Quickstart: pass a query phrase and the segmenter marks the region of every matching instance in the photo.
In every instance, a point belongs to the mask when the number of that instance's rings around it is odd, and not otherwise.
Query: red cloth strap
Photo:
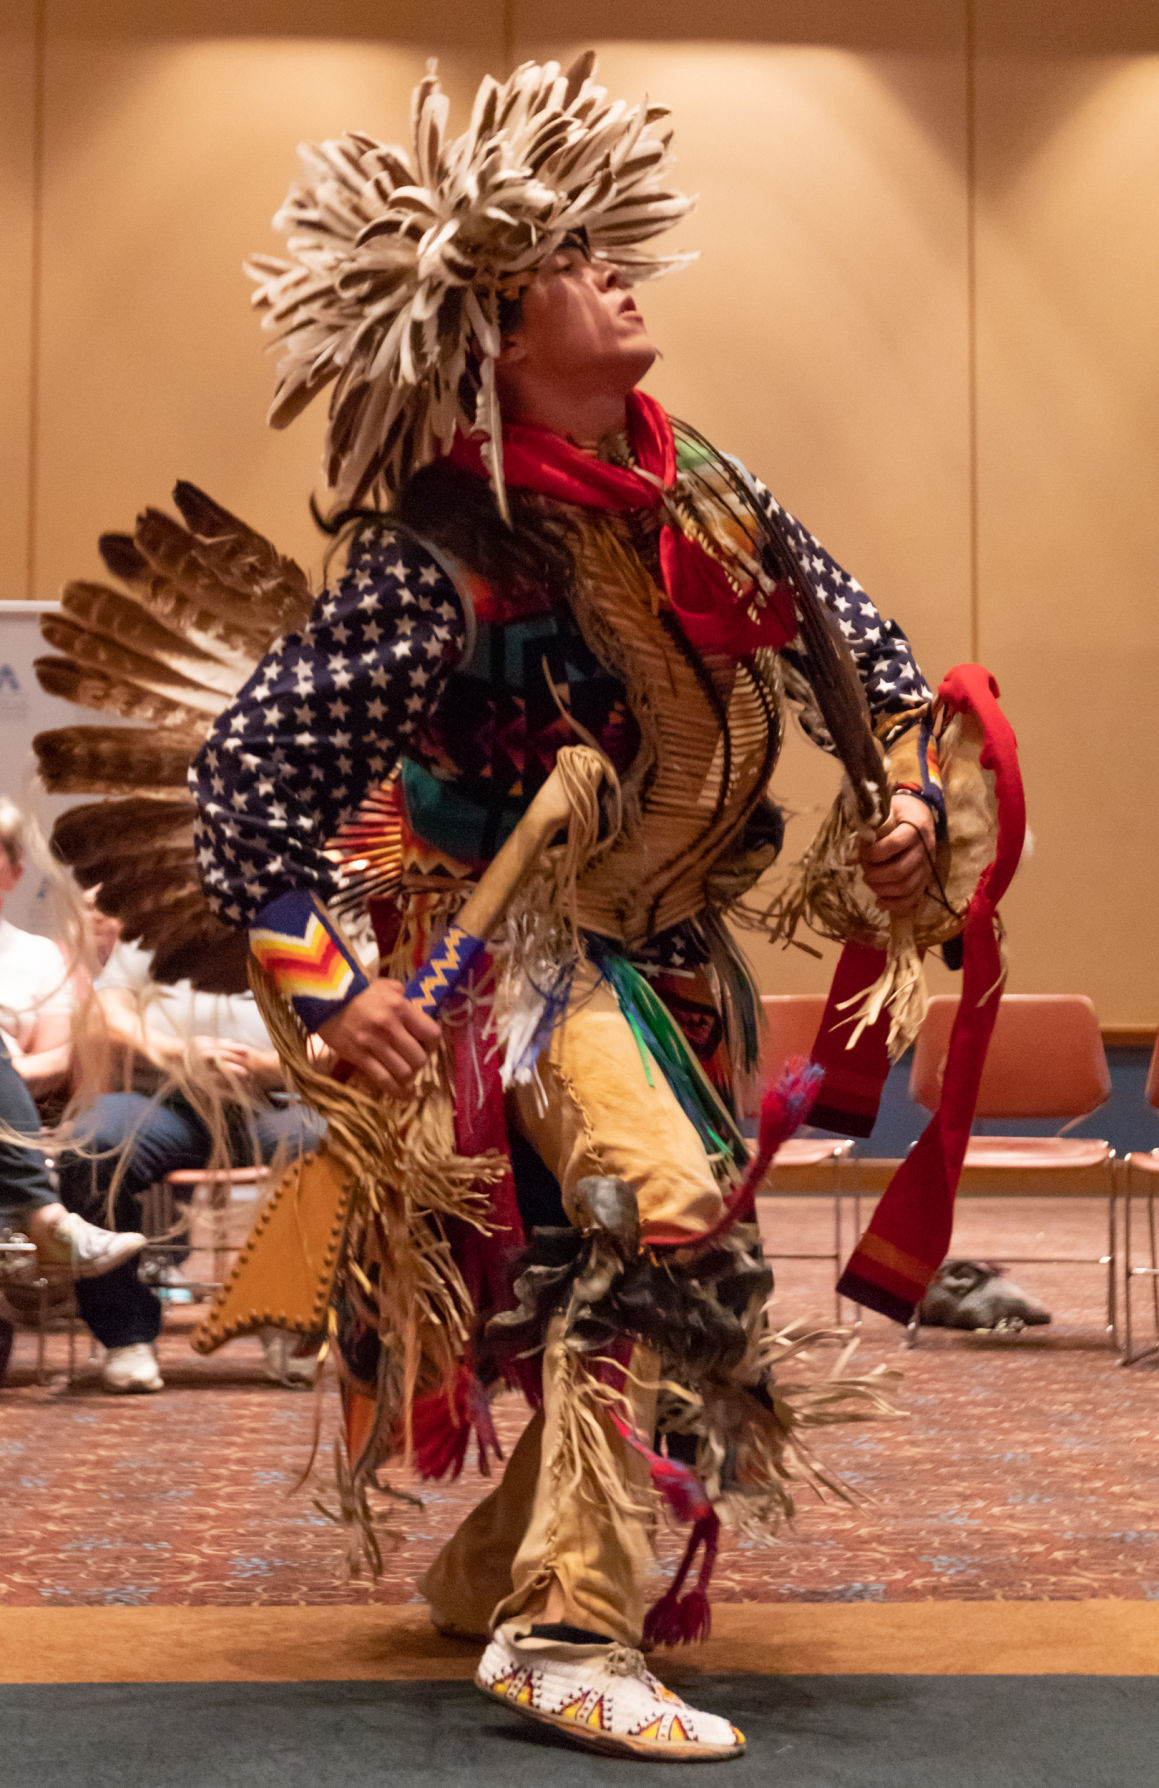
[[[970,712],[984,731],[981,765],[994,773],[997,814],[997,849],[969,904],[963,934],[963,982],[959,1006],[949,1041],[940,1106],[893,1177],[837,1286],[842,1295],[904,1323],[909,1321],[948,1250],[952,1233],[955,1195],[972,1124],[987,1049],[997,1015],[1004,978],[997,908],[1020,860],[1025,833],[1025,805],[1014,732],[999,706],[996,680],[981,666],[967,664],[950,671],[938,693],[950,712]],[[848,1077],[854,1079],[867,1042],[863,1036]],[[876,1051],[881,1039],[867,1046]]]
[[[505,424],[503,432],[504,481],[510,487],[528,489],[562,502],[613,512],[662,510],[676,479],[676,449],[671,422],[660,403],[635,390],[628,395],[626,408],[629,439],[638,469],[608,464],[549,429],[517,423]],[[792,598],[787,587],[777,586],[777,597],[754,613],[746,596],[736,591],[720,563],[669,520],[660,530],[659,555],[664,586],[685,636],[696,649],[744,657],[763,647],[778,649],[798,632]],[[458,435],[448,459],[452,464],[479,477],[486,477],[481,438]]]
[[[809,1116],[813,1124],[851,1136],[868,1138],[874,1126],[889,1065],[887,1047],[889,1013],[863,1032],[854,1049],[847,1046],[850,1024],[848,1010],[840,1009],[876,982],[885,968],[885,951],[850,943],[842,949],[810,1060],[824,1070],[824,1079]]]

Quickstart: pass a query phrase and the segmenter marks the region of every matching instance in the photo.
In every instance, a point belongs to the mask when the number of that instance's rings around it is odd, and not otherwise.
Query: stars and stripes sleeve
[[[804,574],[832,614],[848,646],[861,679],[874,723],[893,714],[902,717],[932,701],[931,693],[915,661],[910,643],[898,623],[884,618],[858,582],[838,564],[806,527],[778,503],[761,481],[747,474],[762,505],[779,519]],[[802,723],[819,744],[832,749],[819,714],[808,704],[807,685],[800,691],[793,689],[789,693],[803,704]],[[781,655],[803,680],[803,666],[791,645]]]
[[[251,947],[312,1030],[367,985],[364,974],[325,911],[336,884],[324,846],[372,788],[388,776],[405,746],[440,700],[447,677],[462,654],[467,629],[454,583],[428,553],[410,537],[367,523],[353,539],[342,578],[322,595],[303,631],[285,636],[273,646],[227,709],[218,717],[191,770],[191,785],[200,808],[195,843],[208,902],[227,923],[250,927]]]
[[[896,621],[884,618],[856,579],[843,569],[801,522],[782,507],[760,481],[748,474],[761,503],[779,518],[805,576],[830,611],[850,651],[863,685],[874,727],[889,751],[891,787],[908,789],[928,803],[940,828],[945,822],[944,796],[938,771],[936,749],[927,720],[933,697],[915,660],[908,638]],[[797,706],[804,729],[823,749],[833,751],[832,740],[814,700],[800,655],[790,645],[782,650],[787,696]]]

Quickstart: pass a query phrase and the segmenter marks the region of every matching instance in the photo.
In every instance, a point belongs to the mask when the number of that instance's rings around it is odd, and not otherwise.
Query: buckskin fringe
[[[416,1393],[452,1384],[475,1321],[473,1303],[443,1230],[444,1219],[457,1218],[486,1233],[487,1186],[500,1178],[504,1167],[497,1155],[466,1157],[455,1153],[452,1092],[448,1065],[440,1051],[419,1075],[414,1096],[407,1102],[393,1101],[331,1078],[309,1060],[305,1030],[258,964],[250,962],[253,993],[292,1087],[327,1123],[327,1149],[354,1185],[351,1213],[340,1259],[335,1295],[346,1294],[385,1344],[399,1405],[386,1429],[399,1431],[408,1462],[412,1451],[412,1410]],[[351,1461],[356,1480],[377,1461]],[[373,1280],[369,1271],[376,1263],[381,1269]]]
[[[810,1429],[897,1413],[882,1387],[899,1376],[879,1366],[861,1377],[845,1377],[845,1368],[858,1343],[841,1330],[809,1328],[799,1323],[755,1337],[748,1363],[726,1379],[699,1382],[694,1386],[664,1382],[657,1423],[664,1433],[696,1437],[697,1467],[709,1499],[723,1521],[750,1537],[769,1544],[796,1515],[796,1486],[852,1503],[857,1493],[817,1457],[805,1437]],[[828,1375],[814,1377],[807,1370],[816,1347],[841,1345],[841,1352]]]

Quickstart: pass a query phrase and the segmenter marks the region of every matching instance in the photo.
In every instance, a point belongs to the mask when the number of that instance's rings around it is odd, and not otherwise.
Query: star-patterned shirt
[[[759,480],[746,473],[763,506],[780,520],[807,579],[832,613],[850,651],[865,690],[870,711],[875,721],[927,704],[933,698],[913,657],[910,642],[897,622],[883,618],[861,585],[832,558],[803,524],[785,510]],[[786,679],[786,692],[799,710],[803,726],[816,743],[832,752],[832,741],[812,697],[800,656],[790,643],[780,654],[792,674]]]
[[[373,787],[383,782],[435,712],[469,643],[471,624],[452,579],[419,542],[369,521],[355,533],[342,577],[324,592],[304,628],[277,641],[213,727],[191,770],[191,785],[200,809],[196,846],[209,903],[227,923],[283,933],[300,953],[326,923],[325,902],[336,893],[336,873],[325,846]],[[859,584],[840,567],[804,527],[777,506],[803,569],[835,617],[853,655],[875,720],[923,705],[930,697],[901,628],[882,618]],[[791,645],[784,650],[787,691],[818,744],[830,744]],[[364,976],[347,976],[335,1011],[365,985]],[[320,1021],[318,998],[308,1000],[309,1011],[294,999],[312,1029]],[[758,484],[762,502],[775,500]]]

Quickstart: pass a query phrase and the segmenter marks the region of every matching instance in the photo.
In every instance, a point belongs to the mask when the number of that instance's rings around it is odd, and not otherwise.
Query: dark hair
[[[406,482],[393,509],[348,508],[325,517],[311,498],[311,510],[318,527],[335,539],[362,523],[372,522],[385,529],[403,527],[440,547],[501,590],[513,594],[547,591],[557,601],[565,598],[572,572],[568,523],[557,513],[551,513],[529,493],[509,487],[510,528],[501,517],[488,481],[442,461],[422,467]]]

